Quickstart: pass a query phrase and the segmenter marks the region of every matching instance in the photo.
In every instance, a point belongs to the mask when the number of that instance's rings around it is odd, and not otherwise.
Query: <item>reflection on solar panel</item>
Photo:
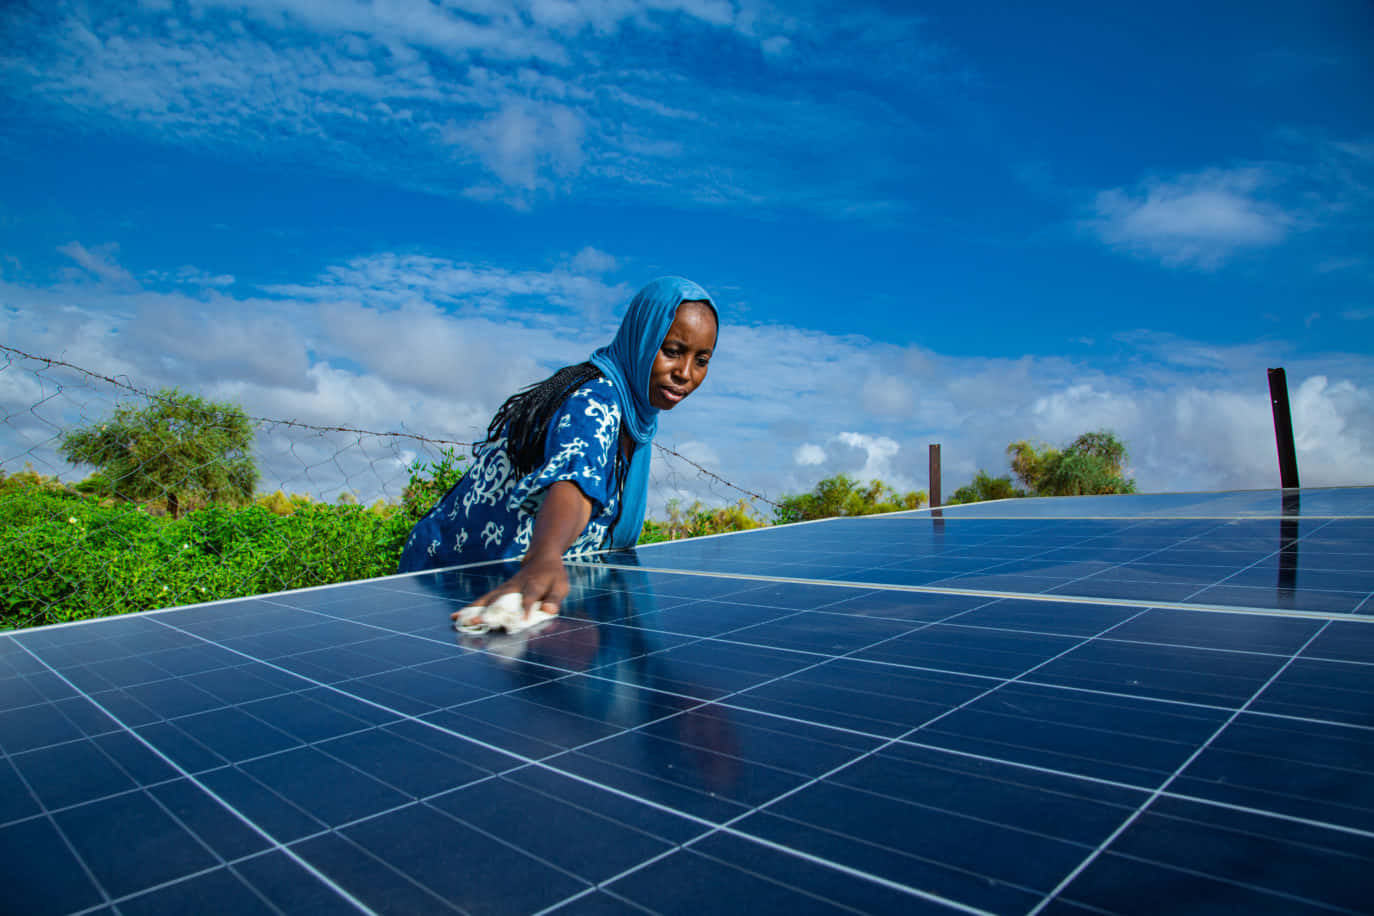
[[[928,912],[932,913],[1369,912],[1374,885],[1374,488],[1291,492],[1029,500],[804,524],[618,552],[571,567],[575,589],[559,620],[519,637],[459,637],[447,615],[507,573],[503,566],[450,570],[0,635],[0,865],[6,912],[473,913]]]

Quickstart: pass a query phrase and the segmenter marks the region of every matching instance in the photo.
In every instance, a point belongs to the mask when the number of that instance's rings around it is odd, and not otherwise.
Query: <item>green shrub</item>
[[[737,503],[721,508],[707,509],[700,501],[696,501],[684,511],[679,500],[673,499],[666,504],[668,518],[662,521],[646,518],[638,543],[645,544],[762,527],[766,522],[755,515],[749,503],[741,498]]]
[[[0,494],[0,624],[6,628],[52,623],[347,581],[392,573],[410,524],[398,513],[379,513],[359,506],[303,505],[284,517],[255,505],[239,509],[215,505],[191,512],[178,519],[153,515],[129,503],[106,504],[63,490],[31,486],[5,488]]]

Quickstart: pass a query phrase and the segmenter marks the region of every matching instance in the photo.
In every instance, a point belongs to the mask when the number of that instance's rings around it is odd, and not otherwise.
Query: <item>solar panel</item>
[[[1290,492],[1025,500],[793,525],[615,552],[569,565],[574,587],[560,618],[532,633],[470,637],[452,631],[447,615],[511,572],[500,563],[0,634],[0,867],[7,911],[23,913],[517,913],[882,912],[1072,914],[1177,911],[1369,912],[1374,860],[1374,488]]]

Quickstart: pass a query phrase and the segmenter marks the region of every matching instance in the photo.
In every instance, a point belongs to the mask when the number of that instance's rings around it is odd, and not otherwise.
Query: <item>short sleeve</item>
[[[536,512],[549,486],[558,481],[573,481],[594,504],[592,515],[594,519],[612,503],[615,495],[615,461],[620,425],[620,408],[612,383],[599,377],[580,387],[569,397],[551,419],[545,443],[546,460],[542,466],[521,480],[510,497],[511,507],[522,506],[531,513]]]

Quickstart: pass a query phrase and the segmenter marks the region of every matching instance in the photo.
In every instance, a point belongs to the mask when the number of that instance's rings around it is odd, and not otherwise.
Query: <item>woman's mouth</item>
[[[659,391],[661,396],[668,404],[673,405],[677,404],[687,396],[687,392],[685,390],[673,388],[668,386],[660,386]]]

